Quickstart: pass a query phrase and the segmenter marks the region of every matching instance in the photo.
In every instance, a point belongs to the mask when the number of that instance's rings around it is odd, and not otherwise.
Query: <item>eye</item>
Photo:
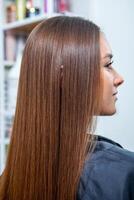
[[[113,61],[112,61],[107,64],[103,66],[108,69],[112,69],[112,67]]]

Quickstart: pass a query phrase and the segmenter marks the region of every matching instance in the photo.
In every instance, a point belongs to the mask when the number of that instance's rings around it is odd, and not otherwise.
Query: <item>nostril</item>
[[[124,79],[122,77],[122,83],[124,83]]]
[[[124,83],[124,80],[121,76],[119,85],[120,85]]]
[[[116,86],[120,86],[122,83],[123,85],[124,79],[121,77],[116,77],[114,80],[114,85]]]

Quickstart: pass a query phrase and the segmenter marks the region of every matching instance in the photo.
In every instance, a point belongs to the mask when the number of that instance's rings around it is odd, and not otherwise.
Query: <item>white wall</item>
[[[134,0],[92,0],[89,6],[89,13],[88,17],[100,26],[106,35],[109,42],[113,50],[115,67],[118,71],[124,77],[125,81],[123,85],[119,88],[119,92],[117,104],[117,114],[111,117],[101,117],[98,124],[97,133],[105,136],[115,140],[120,143],[126,148],[134,151],[134,92]]]

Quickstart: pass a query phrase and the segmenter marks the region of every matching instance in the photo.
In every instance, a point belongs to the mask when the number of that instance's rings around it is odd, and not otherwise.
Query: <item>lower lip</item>
[[[116,99],[114,100],[118,100],[117,96],[115,95],[112,96]]]
[[[114,97],[116,102],[118,99],[115,95]]]

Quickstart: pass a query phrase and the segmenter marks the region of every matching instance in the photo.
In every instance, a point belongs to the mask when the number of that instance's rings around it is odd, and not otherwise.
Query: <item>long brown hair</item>
[[[45,20],[34,28],[27,40],[22,60],[18,92],[16,109],[11,138],[5,168],[0,180],[0,200],[75,200],[80,176],[87,154],[91,140],[90,134],[86,133],[91,131],[94,116],[99,110],[99,104],[101,95],[100,66],[100,50],[99,45],[100,31],[98,26],[87,20],[77,17],[59,16]]]

